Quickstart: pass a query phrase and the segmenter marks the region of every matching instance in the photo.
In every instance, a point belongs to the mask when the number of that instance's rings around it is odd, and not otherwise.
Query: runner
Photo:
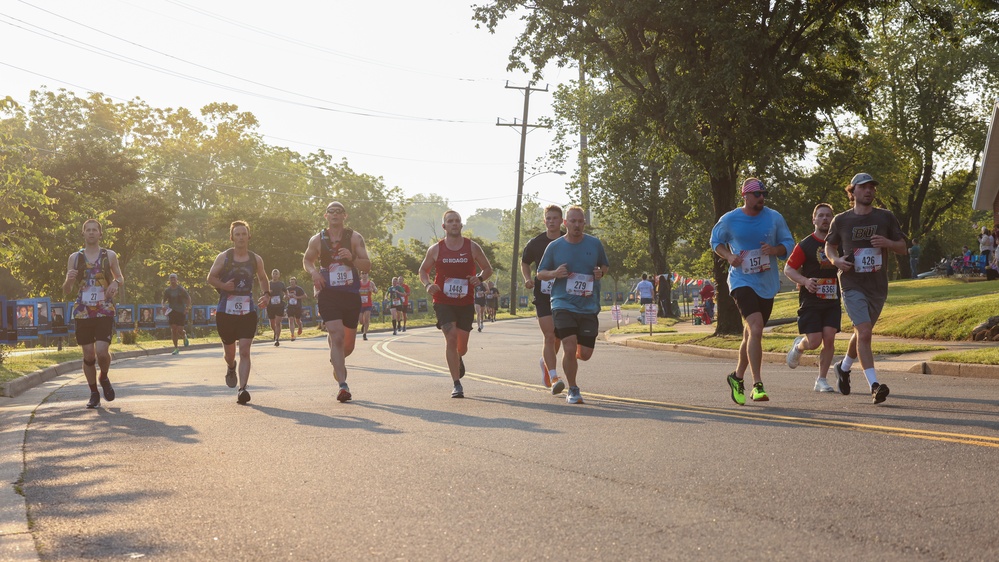
[[[408,316],[408,311],[411,289],[405,282],[404,276],[401,275],[398,277],[399,281],[399,286],[401,290],[402,302],[399,309],[400,325],[400,331],[405,332]]]
[[[109,349],[114,329],[115,309],[113,300],[124,282],[116,253],[100,246],[103,231],[102,226],[97,220],[89,219],[83,223],[82,232],[84,240],[84,248],[70,255],[67,264],[67,271],[62,290],[67,294],[71,293],[79,281],[80,285],[72,314],[75,321],[75,337],[83,352],[83,369],[90,391],[90,397],[86,407],[93,409],[100,405],[101,394],[98,390],[98,382],[103,390],[104,399],[110,402],[115,399],[115,392],[108,375],[111,359]],[[97,373],[97,366],[101,369],[99,379]]]
[[[402,305],[404,292],[401,286],[401,282],[399,277],[393,277],[390,286],[387,291],[387,298],[390,304],[390,312],[392,320],[393,331],[393,335],[397,335],[398,331],[401,326],[400,310]]]
[[[367,341],[367,336],[369,328],[370,318],[371,312],[373,308],[373,299],[377,292],[377,288],[374,282],[370,280],[368,272],[361,272],[360,277],[359,294],[361,302],[360,322],[362,326],[362,340]]]
[[[179,341],[184,341],[185,348],[188,344],[188,339],[184,327],[186,323],[186,316],[190,311],[192,307],[191,297],[187,290],[178,284],[178,277],[177,273],[170,273],[169,278],[169,287],[163,291],[162,306],[168,310],[168,318],[174,349],[172,355],[179,354]]]
[[[446,347],[445,355],[453,383],[452,398],[464,398],[464,392],[460,379],[466,374],[462,356],[467,353],[474,311],[472,289],[493,274],[491,266],[480,245],[461,235],[463,224],[460,216],[456,211],[448,210],[443,214],[442,227],[445,232],[445,237],[429,248],[419,270],[419,278],[432,298],[438,327],[445,337]],[[434,282],[430,281],[431,270],[435,271]],[[480,271],[476,275],[476,265]]]
[[[845,395],[850,394],[850,373],[853,363],[859,358],[871,390],[873,402],[877,404],[885,401],[889,393],[888,385],[878,383],[871,346],[873,328],[879,317],[887,298],[888,280],[886,258],[888,249],[901,256],[907,253],[907,245],[897,219],[891,211],[873,206],[878,183],[867,172],[854,175],[846,192],[854,207],[833,217],[825,243],[825,251],[839,270],[839,278],[843,293],[843,302],[854,327],[846,356],[834,366],[840,392]]]
[[[290,277],[287,292],[288,301],[286,311],[291,337],[291,341],[296,341],[296,334],[301,336],[303,328],[302,320],[303,308],[303,302],[307,295],[304,289],[298,285],[296,277]]]
[[[645,310],[645,305],[654,303],[654,295],[655,289],[653,283],[648,280],[648,275],[643,272],[641,280],[636,285],[632,291],[638,296],[641,307],[641,311],[639,314],[639,322],[644,324]]]
[[[745,405],[744,375],[747,368],[751,369],[754,381],[751,397],[754,401],[769,401],[761,379],[762,345],[762,332],[772,312],[773,300],[780,287],[777,257],[787,255],[788,249],[794,247],[794,241],[783,217],[777,212],[764,206],[768,193],[763,183],[756,178],[747,178],[741,189],[744,204],[722,216],[713,228],[710,243],[715,252],[730,264],[728,278],[729,290],[745,322],[736,371],[727,377],[732,399],[736,404]]]
[[[346,358],[354,351],[358,321],[361,310],[360,285],[360,272],[369,272],[371,265],[362,235],[344,225],[348,216],[343,203],[331,202],[323,213],[329,226],[311,238],[303,258],[303,266],[312,277],[314,285],[319,291],[318,301],[319,311],[326,328],[330,354],[330,359],[339,388],[336,399],[341,402],[349,401],[352,397],[346,381],[347,377]]]
[[[474,291],[474,297],[473,301],[479,333],[483,330],[483,322],[486,311],[486,299],[487,285],[484,283],[480,283],[475,286]]]
[[[812,220],[815,231],[795,246],[784,268],[785,275],[799,285],[798,329],[801,337],[796,338],[787,355],[786,364],[793,369],[797,367],[803,352],[821,347],[819,363],[819,374],[814,384],[814,392],[835,392],[826,380],[834,353],[835,337],[841,328],[841,310],[837,269],[825,255],[825,241],[833,215],[833,208],[828,203],[820,203],[813,209]]]
[[[585,216],[583,209],[575,205],[568,208],[565,215],[566,234],[548,245],[538,265],[537,277],[541,282],[554,280],[551,296],[552,317],[556,336],[561,341],[563,348],[563,371],[569,387],[567,397],[568,404],[584,404],[576,379],[579,360],[586,361],[592,357],[599,325],[598,316],[600,309],[600,282],[610,267],[602,243],[595,237],[584,234]]]
[[[244,221],[238,220],[231,223],[229,236],[234,246],[222,252],[216,257],[206,281],[220,293],[216,316],[216,327],[223,345],[224,357],[227,367],[225,382],[229,388],[237,388],[237,366],[236,359],[237,345],[239,354],[237,404],[247,404],[251,398],[246,388],[251,368],[250,349],[257,330],[258,317],[257,308],[267,304],[271,295],[268,290],[263,292],[255,304],[252,297],[253,280],[255,275],[261,289],[268,287],[268,281],[262,258],[249,250],[250,226]]]
[[[493,282],[488,282],[487,284],[488,288],[486,294],[486,302],[487,316],[490,322],[495,322],[500,292],[495,286]]]
[[[542,282],[531,274],[531,266],[539,263],[549,244],[562,236],[561,228],[563,220],[563,210],[557,205],[550,205],[544,209],[544,222],[546,230],[529,241],[522,252],[521,270],[525,288],[533,290],[535,308],[539,326],[543,335],[543,344],[542,355],[539,362],[543,375],[543,382],[545,386],[552,389],[552,393],[557,395],[564,390],[566,384],[557,377],[557,355],[561,344],[555,334],[554,322],[552,317],[551,294],[553,280]]]
[[[267,313],[274,336],[274,347],[280,346],[280,336],[282,328],[283,318],[285,314],[285,297],[287,292],[285,284],[280,279],[280,273],[278,269],[273,269],[271,273],[271,279],[269,283],[269,291],[270,297],[267,306]]]

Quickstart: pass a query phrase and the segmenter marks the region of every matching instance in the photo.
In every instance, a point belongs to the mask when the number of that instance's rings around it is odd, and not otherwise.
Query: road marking
[[[776,422],[811,427],[884,434],[893,436],[986,447],[999,448],[999,437],[934,431],[815,418],[800,417],[791,415],[735,410],[728,408],[708,407],[625,397],[587,392],[585,397],[613,403],[646,406],[673,411],[759,421]],[[389,344],[406,336],[400,336],[379,342],[372,347],[373,351],[384,358],[411,366],[450,376],[450,371],[446,368],[402,355],[390,349]],[[489,376],[466,371],[466,378],[506,386],[547,393],[549,390],[540,385]]]

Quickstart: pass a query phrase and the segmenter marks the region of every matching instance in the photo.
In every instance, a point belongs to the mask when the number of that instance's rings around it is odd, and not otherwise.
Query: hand
[[[78,274],[78,270],[74,269],[67,271],[67,279],[74,282],[77,278]]]
[[[598,266],[599,267],[594,267],[593,272],[594,279],[598,280],[602,278],[603,274],[603,272],[602,268]]]
[[[853,268],[854,264],[842,257],[837,257],[832,260],[832,263],[840,270],[844,272],[850,272]]]
[[[567,264],[561,264],[555,271],[554,269],[555,278],[567,278],[570,274],[567,267]]]
[[[742,255],[733,253],[725,260],[733,267],[738,267],[742,265],[743,260]]]
[[[264,294],[261,294],[257,302],[257,306],[263,308],[261,307],[265,307],[268,303],[269,297]]]
[[[316,291],[321,290],[323,282],[323,278],[321,274],[318,270],[313,270],[311,273],[311,277],[313,282],[313,286]]]
[[[336,255],[337,259],[345,261],[352,261],[353,256],[348,248],[340,248]]]
[[[533,289],[535,284],[534,285],[533,279],[528,279],[527,281],[526,279],[524,285],[526,289]]]
[[[119,286],[117,280],[112,280],[108,286],[106,292],[106,299],[108,300],[112,299],[117,292]]]
[[[780,251],[775,247],[770,245],[765,242],[761,242],[760,245],[762,254],[768,256],[773,255],[777,255]]]
[[[804,286],[807,290],[813,294],[817,292],[818,282],[817,284],[817,279],[813,278],[809,278]]]
[[[433,295],[441,290],[439,286],[435,284],[431,284],[427,287],[427,291],[428,295],[432,296]]]
[[[222,284],[221,290],[231,293],[236,290],[236,282],[231,279]]]
[[[893,242],[889,239],[883,236],[879,235],[873,235],[871,239],[871,245],[876,248],[890,247]]]

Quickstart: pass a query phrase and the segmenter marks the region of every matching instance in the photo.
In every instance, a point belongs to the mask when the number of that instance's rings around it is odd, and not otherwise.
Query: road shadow
[[[255,405],[251,403],[248,407],[270,416],[291,420],[299,424],[314,427],[333,429],[351,429],[362,430],[380,434],[402,434],[400,430],[386,426],[368,419],[352,416],[344,416],[336,417],[310,412],[294,411],[268,406]]]
[[[551,434],[558,434],[562,431],[533,422],[511,418],[500,417],[494,418],[476,416],[444,410],[434,410],[389,404],[383,404],[362,402],[357,405],[398,415],[419,419],[426,422],[447,425],[451,425],[472,428],[501,428],[534,433]]]

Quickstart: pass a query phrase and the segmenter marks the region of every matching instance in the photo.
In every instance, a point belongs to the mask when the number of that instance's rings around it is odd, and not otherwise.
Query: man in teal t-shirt
[[[598,331],[597,315],[600,310],[600,279],[606,275],[609,264],[603,245],[597,238],[584,234],[585,216],[580,206],[570,206],[565,215],[566,235],[550,242],[539,263],[537,276],[539,280],[554,280],[551,298],[552,314],[557,339],[561,340],[563,351],[563,370],[569,386],[567,400],[571,405],[584,403],[575,379],[578,369],[577,359],[585,361],[592,356]]]

